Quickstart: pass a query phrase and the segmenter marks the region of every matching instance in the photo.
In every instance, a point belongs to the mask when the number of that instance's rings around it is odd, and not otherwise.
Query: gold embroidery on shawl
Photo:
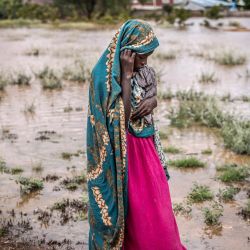
[[[120,124],[121,138],[122,154],[122,177],[124,180],[124,176],[126,165],[126,139],[125,122],[125,110],[122,98],[121,97],[119,101],[120,103]]]
[[[110,118],[110,123],[111,123],[114,117],[114,109],[109,109],[107,116]]]
[[[139,40],[136,44],[130,45],[134,48],[135,48],[149,44],[154,38],[155,36],[154,32],[151,30],[148,35],[146,35],[144,39],[140,41]]]
[[[111,75],[115,52],[118,38],[119,34],[121,29],[119,29],[115,34],[108,48],[109,53],[107,55],[107,59],[106,63],[107,69],[107,77],[106,75],[107,81],[106,80],[107,91],[110,92],[111,90],[111,79],[112,75]]]
[[[90,115],[90,121],[93,127],[95,124],[95,122],[94,115]]]
[[[110,226],[112,226],[111,217],[108,216],[108,207],[105,203],[105,201],[102,197],[102,195],[98,186],[95,186],[91,188],[95,197],[96,203],[97,201],[98,206],[101,210],[100,212],[102,215],[102,219],[105,225]]]
[[[106,146],[108,145],[109,141],[109,136],[107,131],[106,130],[102,136],[103,145],[102,146],[100,149],[100,161],[97,165],[97,168],[88,173],[87,174],[87,181],[97,178],[102,172],[103,170],[102,166],[104,161],[105,161],[106,155],[107,157]]]

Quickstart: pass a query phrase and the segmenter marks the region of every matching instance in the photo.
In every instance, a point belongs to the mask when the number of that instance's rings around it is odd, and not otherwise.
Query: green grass
[[[158,99],[164,100],[168,100],[172,99],[175,95],[172,93],[171,89],[168,89],[168,90],[164,92],[160,92],[158,96],[160,98]]]
[[[166,132],[160,131],[159,132],[160,138],[163,139],[168,139],[168,134]]]
[[[43,70],[37,73],[35,73],[36,77],[40,79],[42,87],[45,90],[62,89],[62,85],[61,81],[59,77],[55,72],[55,71],[51,69],[47,66],[43,69]]]
[[[73,111],[73,109],[71,105],[69,103],[68,106],[64,108],[64,112],[69,112]]]
[[[238,120],[234,119],[230,119],[223,123],[223,126],[221,130],[221,134],[224,140],[224,143],[225,147],[230,149],[236,153],[239,154],[245,154],[250,155],[250,121]]]
[[[201,151],[202,154],[208,155],[212,154],[212,149],[211,148],[207,148],[207,149]]]
[[[250,155],[250,120],[243,120],[236,118],[232,115],[228,113],[222,112],[222,109],[218,105],[217,99],[212,97],[207,100],[184,101],[180,101],[178,108],[170,107],[169,112],[167,116],[170,120],[171,125],[179,128],[188,127],[194,124],[200,125],[213,128],[218,128],[221,136],[223,137],[225,147],[230,149],[238,154],[246,154]]]
[[[190,216],[192,211],[192,207],[188,205],[186,206],[185,207],[183,203],[173,203],[173,210],[175,214],[176,215],[180,214],[186,216]]]
[[[67,178],[61,181],[60,184],[66,188],[67,189],[72,191],[76,190],[79,186],[79,185],[86,184],[87,180],[87,178],[85,174],[84,173],[78,176],[76,176],[72,178]]]
[[[240,213],[243,217],[245,220],[249,220],[250,218],[250,199],[248,199],[246,203],[242,208],[240,212]]]
[[[196,183],[195,182],[194,186],[191,191],[188,195],[187,197],[190,202],[193,203],[197,203],[202,202],[208,200],[212,200],[214,197],[214,195],[208,186],[204,185],[200,185]]]
[[[235,195],[240,191],[240,188],[229,186],[231,187],[227,187],[224,189],[219,189],[219,191],[218,195],[219,199],[225,201],[223,202],[231,201],[233,200]]]
[[[238,55],[234,53],[231,51],[223,51],[225,52],[217,53],[213,59],[214,59],[214,61],[221,65],[230,66],[242,65],[246,63],[247,59],[246,56],[242,55]]]
[[[11,174],[16,175],[14,174],[18,174],[24,172],[24,170],[23,169],[19,167],[14,167],[16,168],[11,168]]]
[[[32,167],[32,170],[36,172],[40,172],[44,169],[41,162],[37,162],[39,163],[35,163]]]
[[[72,66],[70,66],[64,67],[63,71],[62,78],[66,80],[73,81],[81,83],[89,82],[91,78],[91,73],[89,69],[87,69],[85,63],[81,60],[76,60]]]
[[[225,183],[236,182],[245,181],[250,175],[250,170],[249,166],[239,166],[236,164],[225,164],[221,166],[217,166],[216,169],[219,174],[218,177],[218,179]]]
[[[10,173],[10,169],[7,167],[6,162],[2,159],[0,157],[0,169],[1,173]]]
[[[170,50],[171,51],[156,54],[155,57],[160,60],[171,60],[176,59],[176,55],[177,53],[176,51]]]
[[[215,73],[213,71],[212,73],[208,72],[202,72],[199,78],[199,82],[204,84],[213,83],[217,82],[219,80],[215,77]]]
[[[173,146],[170,146],[163,148],[163,151],[166,153],[177,154],[181,152],[181,150]]]
[[[29,76],[24,73],[20,72],[16,72],[14,75],[16,76],[14,78],[13,76],[12,83],[13,85],[24,86],[29,86],[31,81],[31,76]]]
[[[34,103],[33,102],[30,104],[25,104],[24,112],[27,116],[28,114],[33,115],[35,112],[35,108],[36,108]]]
[[[108,28],[113,28],[117,26],[119,24],[115,23],[109,23],[104,20],[98,24],[94,22],[86,22],[82,21],[74,22],[58,20],[44,23],[40,20],[23,19],[21,18],[19,19],[12,19],[0,20],[0,28],[18,28],[22,27],[35,28],[54,29],[73,30],[71,29],[84,30],[102,30],[103,28],[107,29]]]
[[[204,222],[209,226],[213,226],[220,225],[221,223],[219,220],[220,218],[223,214],[223,207],[222,205],[218,203],[214,203],[211,208],[206,207],[202,209],[204,216]]]
[[[0,72],[0,90],[2,93],[5,89],[5,88],[7,85],[5,78],[2,74],[2,72]]]
[[[16,181],[21,184],[20,188],[21,194],[28,194],[35,191],[43,189],[43,182],[41,180],[37,179],[30,177],[32,178],[22,177],[20,176],[18,180]]]
[[[7,226],[1,226],[0,229],[0,237],[2,237],[6,235],[7,235],[9,230],[8,230]]]
[[[174,166],[178,168],[198,168],[205,167],[205,163],[196,158],[192,156],[193,157],[186,157],[182,159],[173,160],[169,160],[168,163],[169,165]]]

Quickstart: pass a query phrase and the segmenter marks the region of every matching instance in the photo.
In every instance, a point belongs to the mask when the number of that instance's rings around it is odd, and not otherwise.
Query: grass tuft
[[[194,186],[188,196],[188,200],[192,203],[197,203],[202,202],[207,200],[211,200],[215,197],[214,196],[212,192],[208,186],[204,185],[200,185],[196,183],[195,182]]]
[[[176,166],[174,167],[181,168],[196,168],[205,167],[205,163],[196,158],[192,156],[193,157],[188,157],[181,159],[174,160],[170,160],[168,161],[169,165]]]

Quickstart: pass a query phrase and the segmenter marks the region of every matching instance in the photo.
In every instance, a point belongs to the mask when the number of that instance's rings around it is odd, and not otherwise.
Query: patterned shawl
[[[122,89],[120,83],[121,78],[120,63],[120,52],[126,49],[131,49],[138,53],[148,53],[155,49],[159,44],[157,39],[152,30],[151,26],[144,21],[131,19],[125,22],[115,34],[108,47],[104,52],[92,70],[89,88],[89,99],[87,121],[87,177],[89,204],[88,205],[88,218],[90,227],[89,234],[89,249],[121,249],[123,244],[124,236],[125,220],[127,213],[127,158],[125,120],[125,114],[123,102],[121,95]]]

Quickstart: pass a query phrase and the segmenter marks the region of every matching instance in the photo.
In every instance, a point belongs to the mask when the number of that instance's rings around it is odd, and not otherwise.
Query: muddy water
[[[25,171],[20,175],[41,178],[51,174],[55,174],[61,177],[58,181],[44,182],[44,189],[30,196],[20,197],[20,186],[14,181],[18,176],[7,174],[0,174],[0,198],[1,220],[13,218],[14,223],[22,220],[19,212],[27,213],[23,220],[29,220],[33,230],[15,231],[20,241],[29,240],[38,241],[44,239],[46,249],[52,246],[58,248],[87,249],[88,225],[86,220],[70,220],[65,225],[60,225],[60,214],[54,212],[53,219],[47,224],[41,223],[33,211],[40,208],[44,210],[64,198],[79,199],[86,195],[86,186],[83,185],[75,191],[68,191],[62,187],[57,191],[53,191],[63,178],[79,175],[86,170],[86,156],[85,152],[87,99],[88,86],[70,82],[63,82],[63,90],[55,90],[51,92],[42,90],[39,82],[33,77],[31,87],[24,87],[8,86],[5,93],[1,93],[0,110],[0,155],[6,162],[9,167],[22,167]],[[160,42],[160,46],[155,53],[175,51],[176,59],[172,60],[161,61],[155,56],[149,59],[149,64],[153,65],[161,75],[160,91],[165,91],[168,87],[174,92],[178,90],[186,90],[192,87],[208,94],[222,96],[230,93],[232,97],[239,97],[243,95],[250,95],[250,80],[245,75],[246,70],[250,68],[250,50],[248,44],[250,37],[250,32],[217,31],[203,28],[199,24],[202,19],[194,19],[189,22],[194,24],[185,30],[167,29],[154,25],[155,30]],[[31,72],[37,72],[47,65],[59,72],[66,66],[71,65],[75,59],[82,59],[90,69],[111,40],[114,30],[92,31],[87,32],[74,30],[68,31],[36,29],[1,29],[0,34],[0,67],[3,72],[8,72],[14,70],[23,71],[33,76]],[[169,121],[164,117],[171,102],[163,102],[158,105],[156,113],[161,130],[169,133],[169,139],[163,142],[164,146],[172,145],[182,149],[182,153],[178,155],[167,155],[171,159],[191,154],[195,155],[206,162],[206,168],[193,171],[180,171],[170,167],[171,180],[169,182],[172,202],[180,202],[184,201],[195,181],[201,184],[209,185],[215,193],[225,185],[215,180],[215,165],[226,162],[250,163],[250,157],[236,155],[230,151],[223,148],[223,143],[216,130],[197,127],[181,130],[169,128]],[[224,214],[222,218],[222,228],[217,232],[212,232],[204,226],[201,208],[206,205],[192,205],[192,219],[177,215],[177,220],[182,240],[189,249],[249,249],[249,224],[236,214],[247,198],[246,194],[247,184],[244,184],[241,192],[236,195],[236,201],[224,204]],[[229,67],[221,66],[212,61],[193,55],[198,52],[216,53],[225,49],[232,50],[237,54],[244,54],[248,59],[247,63],[241,66]],[[246,118],[250,118],[250,103],[238,101],[223,104],[230,112],[235,110]],[[211,84],[200,84],[197,80],[202,71],[207,72],[214,72],[219,81]],[[79,149],[82,153],[78,156],[73,156],[70,160],[66,160],[61,157],[62,152],[76,153]],[[35,104],[35,113],[31,116],[24,113],[25,105]],[[43,131],[53,131],[48,140],[37,140]],[[26,54],[33,48],[39,49],[39,56],[30,56]],[[202,150],[209,147],[213,150],[212,155],[206,156],[201,154]],[[246,19],[235,19],[246,27],[250,26],[250,21]],[[74,110],[70,112],[63,112],[69,104]],[[17,217],[12,218],[10,212],[14,208]],[[32,169],[37,166],[42,166],[42,170],[38,172]],[[67,244],[58,245],[65,239],[72,241]],[[3,136],[7,129],[12,136]],[[230,20],[224,19],[226,25]]]

